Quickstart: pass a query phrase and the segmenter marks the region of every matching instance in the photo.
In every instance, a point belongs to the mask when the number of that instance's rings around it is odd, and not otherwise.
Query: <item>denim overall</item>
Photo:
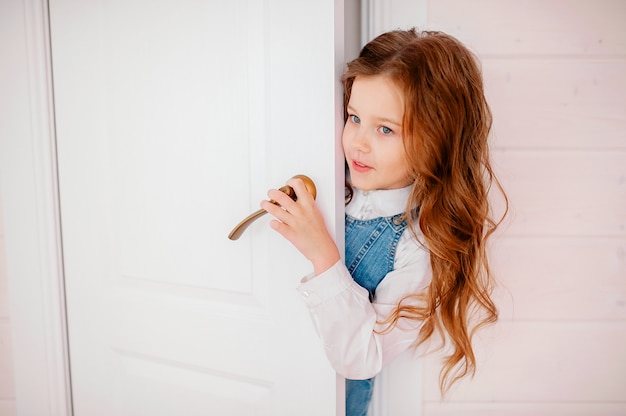
[[[394,261],[397,244],[407,225],[402,213],[388,217],[382,217],[370,220],[358,220],[347,215],[345,221],[345,255],[346,265],[353,279],[361,286],[368,290],[370,302],[374,299],[375,291],[380,282],[394,267]],[[346,416],[366,416],[373,390],[374,378],[364,380],[354,380],[346,379]]]

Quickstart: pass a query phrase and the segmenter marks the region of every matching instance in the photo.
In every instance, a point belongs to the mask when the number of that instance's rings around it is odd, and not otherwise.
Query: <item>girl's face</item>
[[[350,178],[352,185],[361,190],[394,189],[405,187],[412,183],[409,177],[409,170],[402,138],[402,123],[404,111],[404,99],[401,89],[389,77],[382,75],[357,76],[354,81],[348,106],[348,119],[345,125],[342,138],[344,152],[350,171]]]

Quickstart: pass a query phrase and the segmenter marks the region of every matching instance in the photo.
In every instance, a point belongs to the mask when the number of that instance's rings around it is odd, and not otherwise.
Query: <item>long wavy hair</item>
[[[424,292],[411,294],[400,301],[395,310],[383,323],[389,331],[402,319],[420,321],[422,325],[415,344],[416,348],[436,334],[440,336],[443,346],[451,346],[450,354],[445,356],[440,374],[440,389],[443,395],[454,382],[469,374],[475,375],[476,361],[472,346],[472,338],[476,330],[497,320],[498,312],[491,295],[494,284],[487,257],[486,242],[507,213],[497,222],[492,218],[488,195],[490,187],[495,183],[506,200],[506,196],[491,167],[488,144],[492,115],[484,94],[482,77],[477,58],[458,40],[445,33],[412,29],[387,32],[377,37],[363,48],[358,58],[349,63],[343,77],[345,107],[349,101],[354,80],[359,76],[384,75],[394,80],[404,93],[403,140],[413,185],[406,209],[410,230],[429,250],[433,278]]]

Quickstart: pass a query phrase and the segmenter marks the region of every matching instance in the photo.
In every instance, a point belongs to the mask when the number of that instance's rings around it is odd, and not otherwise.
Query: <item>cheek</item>
[[[408,166],[408,161],[406,157],[406,153],[404,148],[402,144],[398,145],[400,146],[395,146],[395,148],[392,152],[394,156],[394,162],[393,164],[398,167],[403,167],[407,168]]]
[[[406,152],[405,154],[403,151],[401,160],[400,162],[402,165],[407,176],[410,176],[411,174],[411,168],[407,157],[406,156]]]
[[[342,134],[342,147],[344,151],[344,153],[346,153],[348,149],[348,145],[350,140],[350,128],[348,124],[347,123],[344,127]]]

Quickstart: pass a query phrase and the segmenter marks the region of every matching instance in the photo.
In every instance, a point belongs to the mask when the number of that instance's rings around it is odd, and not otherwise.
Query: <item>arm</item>
[[[384,320],[394,311],[399,301],[407,295],[421,291],[431,278],[428,253],[410,238],[408,231],[404,237],[404,242],[398,245],[395,269],[385,277],[377,289],[374,301],[370,303],[368,292],[354,281],[340,259],[339,251],[327,230],[323,217],[301,181],[297,179],[287,183],[295,189],[298,198],[295,202],[278,190],[270,190],[268,196],[282,206],[273,205],[268,201],[262,201],[261,207],[277,218],[270,223],[272,227],[292,243],[313,264],[314,272],[297,288],[305,300],[330,362],[338,373],[348,378],[357,379],[369,378],[376,374],[388,363],[411,346],[417,339],[421,323],[402,321],[391,331],[380,334],[386,328],[376,323]]]
[[[420,292],[431,278],[427,252],[413,244],[406,248],[412,251],[408,257],[403,256],[406,262],[387,275],[376,290],[376,298],[370,304],[367,291],[354,282],[343,264],[339,262],[322,274],[303,283],[298,289],[307,304],[329,360],[337,372],[348,378],[363,379],[376,375],[381,369],[411,346],[417,339],[421,323],[402,320],[390,332],[384,332],[385,327],[377,323],[384,320],[396,308],[398,301],[408,294]]]

